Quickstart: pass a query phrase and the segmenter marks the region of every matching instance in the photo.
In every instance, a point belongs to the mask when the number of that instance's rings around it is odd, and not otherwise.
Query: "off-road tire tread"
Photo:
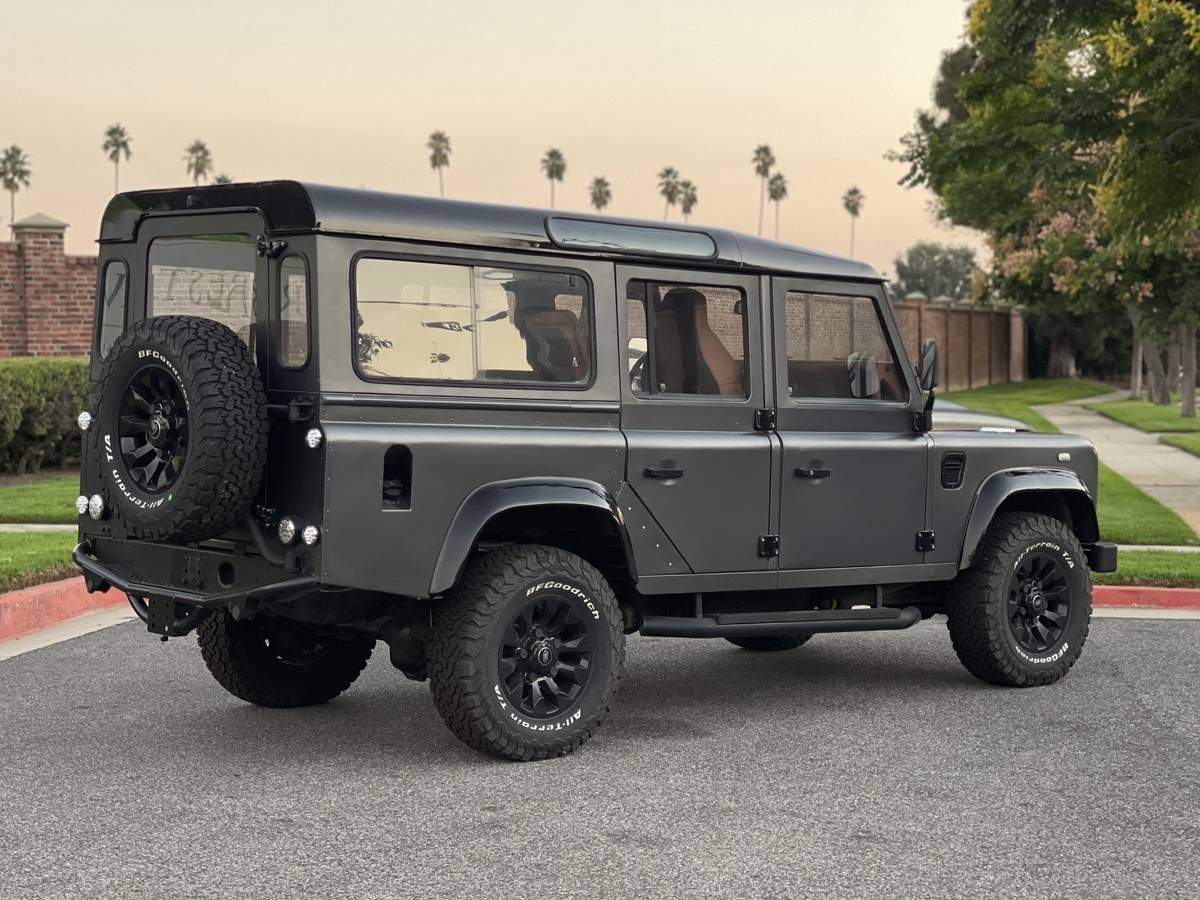
[[[185,476],[172,487],[173,502],[153,510],[142,510],[127,504],[114,487],[107,487],[111,507],[129,534],[147,540],[193,542],[220,535],[240,522],[259,491],[266,463],[269,425],[266,398],[259,370],[247,346],[225,324],[195,316],[160,316],[137,322],[116,341],[103,362],[91,408],[96,410],[105,391],[124,392],[125,385],[108,385],[109,375],[125,352],[148,345],[165,347],[188,383],[189,443]],[[103,448],[97,440],[97,451],[101,456],[100,471],[108,472]],[[103,397],[108,403],[119,403],[119,396]]]
[[[625,646],[622,615],[615,597],[604,577],[586,561],[564,550],[541,545],[510,545],[479,555],[469,563],[458,585],[444,598],[434,602],[429,657],[429,680],[435,706],[449,729],[464,743],[488,755],[522,761],[549,759],[570,753],[589,740],[608,713],[624,668]],[[602,621],[610,631],[610,677],[597,708],[585,712],[580,721],[565,731],[514,735],[489,693],[490,685],[483,680],[483,653],[497,614],[513,594],[523,586],[550,577],[565,577],[586,586],[600,611]]]
[[[1079,656],[1088,634],[1091,614],[1091,582],[1083,551],[1076,536],[1064,522],[1048,515],[1024,512],[998,514],[980,542],[971,567],[960,573],[950,586],[947,597],[948,628],[954,649],[963,665],[975,676],[988,683],[1004,686],[1025,687],[1051,684],[1065,675]],[[1020,660],[1009,647],[1005,622],[1006,600],[1004,596],[1014,556],[1027,542],[1052,539],[1068,547],[1081,570],[1086,586],[1086,597],[1072,597],[1072,603],[1086,603],[1086,613],[1083,630],[1077,643],[1052,665],[1033,666]]]
[[[288,666],[271,659],[266,649],[259,641],[252,621],[235,620],[227,610],[216,610],[202,621],[197,629],[199,647],[207,667],[219,684],[236,697],[252,704],[272,708],[293,708],[322,704],[340,695],[356,681],[371,657],[375,641],[368,639],[354,639],[339,642],[335,652],[310,667]]]
[[[801,635],[777,635],[733,637],[725,638],[728,642],[748,651],[757,652],[776,652],[795,649],[811,640],[812,634],[803,634]]]

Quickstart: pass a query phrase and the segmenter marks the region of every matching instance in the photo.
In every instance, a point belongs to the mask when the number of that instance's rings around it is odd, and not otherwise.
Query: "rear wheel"
[[[811,639],[812,634],[798,635],[752,636],[726,638],[729,642],[743,649],[755,652],[775,652],[796,649]]]
[[[266,707],[285,708],[315,705],[329,701],[343,692],[357,679],[372,653],[374,640],[366,638],[339,639],[319,636],[309,627],[289,620],[263,617],[235,620],[227,610],[218,610],[204,619],[197,629],[198,641],[205,663],[218,682],[236,697],[251,703]]]
[[[1074,533],[1061,521],[1045,515],[1029,513],[1008,513],[997,516],[982,540],[971,568],[961,573],[950,588],[948,599],[948,628],[957,655],[968,670],[986,682],[1008,686],[1048,685],[1066,674],[1080,654],[1088,633],[1091,611],[1091,584],[1084,554]]]
[[[451,594],[434,605],[429,660],[430,684],[436,707],[450,730],[469,746],[492,756],[517,760],[543,759],[570,753],[589,739],[607,714],[623,668],[625,643],[620,609],[609,585],[596,569],[572,553],[546,546],[516,545],[483,554],[470,563],[460,583]]]

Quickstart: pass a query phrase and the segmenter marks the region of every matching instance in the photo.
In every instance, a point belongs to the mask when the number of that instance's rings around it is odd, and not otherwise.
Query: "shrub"
[[[87,405],[88,361],[80,358],[19,358],[0,360],[0,472],[38,472],[42,466],[56,466],[78,460],[81,454],[81,440],[76,417]]]

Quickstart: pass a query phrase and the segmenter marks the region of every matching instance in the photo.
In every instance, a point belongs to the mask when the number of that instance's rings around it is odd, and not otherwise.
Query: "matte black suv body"
[[[321,701],[350,684],[376,638],[389,643],[393,662],[414,678],[432,675],[441,713],[468,743],[499,755],[528,758],[573,750],[598,723],[621,666],[624,635],[722,636],[755,650],[796,646],[814,632],[901,628],[941,611],[964,624],[954,643],[970,669],[990,680],[1023,685],[1053,680],[1073,661],[1085,632],[1052,631],[1052,581],[1005,541],[1053,547],[1077,610],[1090,602],[1086,568],[1114,569],[1116,548],[1100,542],[1095,511],[1097,460],[1089,441],[1064,435],[929,431],[923,388],[905,352],[883,282],[869,266],[730,232],[276,182],[121,194],[103,218],[91,408],[82,481],[78,563],[92,589],[126,591],[153,633],[179,636],[199,625],[210,669],[236,695],[272,706]],[[196,391],[213,389],[213,460],[237,482],[193,492],[207,511],[175,509],[164,523],[201,446]],[[254,653],[289,643],[292,676],[335,644],[341,660],[306,694],[261,674],[237,630],[257,621]],[[593,685],[569,682],[571,627],[534,627],[558,603],[562,620],[615,621],[588,659]],[[159,417],[174,444],[121,435],[129,412]],[[476,720],[446,697],[465,686],[495,701],[497,719]],[[502,668],[467,685],[462,664],[482,647]],[[515,618],[529,634],[494,648],[484,625]],[[554,595],[525,618],[503,608],[507,594]],[[195,324],[209,318],[230,327],[244,352]],[[971,598],[988,592],[1020,606],[1020,616]],[[140,446],[168,461],[157,475],[136,458]],[[193,355],[154,371],[154,349]],[[138,394],[137,378],[164,391],[158,402]],[[256,397],[227,387],[239,378],[255,382]],[[248,429],[230,432],[261,415],[262,442]],[[515,694],[501,680],[512,663]],[[225,374],[204,376],[211,357]]]

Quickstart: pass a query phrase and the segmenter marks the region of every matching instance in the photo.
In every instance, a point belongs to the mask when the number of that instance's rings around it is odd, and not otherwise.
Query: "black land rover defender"
[[[79,416],[85,439],[77,562],[91,590],[122,590],[150,631],[166,638],[196,631],[207,667],[227,690],[250,703],[282,708],[326,702],[351,686],[381,639],[405,676],[429,680],[436,706],[451,730],[475,749],[526,761],[566,753],[584,743],[606,715],[623,668],[625,634],[724,638],[751,652],[793,649],[816,633],[904,628],[942,612],[963,665],[986,682],[1018,686],[1051,684],[1077,660],[1090,625],[1090,569],[1114,570],[1116,547],[1100,542],[1095,511],[1097,456],[1087,440],[1061,435],[931,431],[930,401],[938,373],[936,345],[924,346],[917,375],[904,351],[882,279],[866,265],[728,232],[276,182],[128,193],[114,197],[103,216],[90,407]]]

